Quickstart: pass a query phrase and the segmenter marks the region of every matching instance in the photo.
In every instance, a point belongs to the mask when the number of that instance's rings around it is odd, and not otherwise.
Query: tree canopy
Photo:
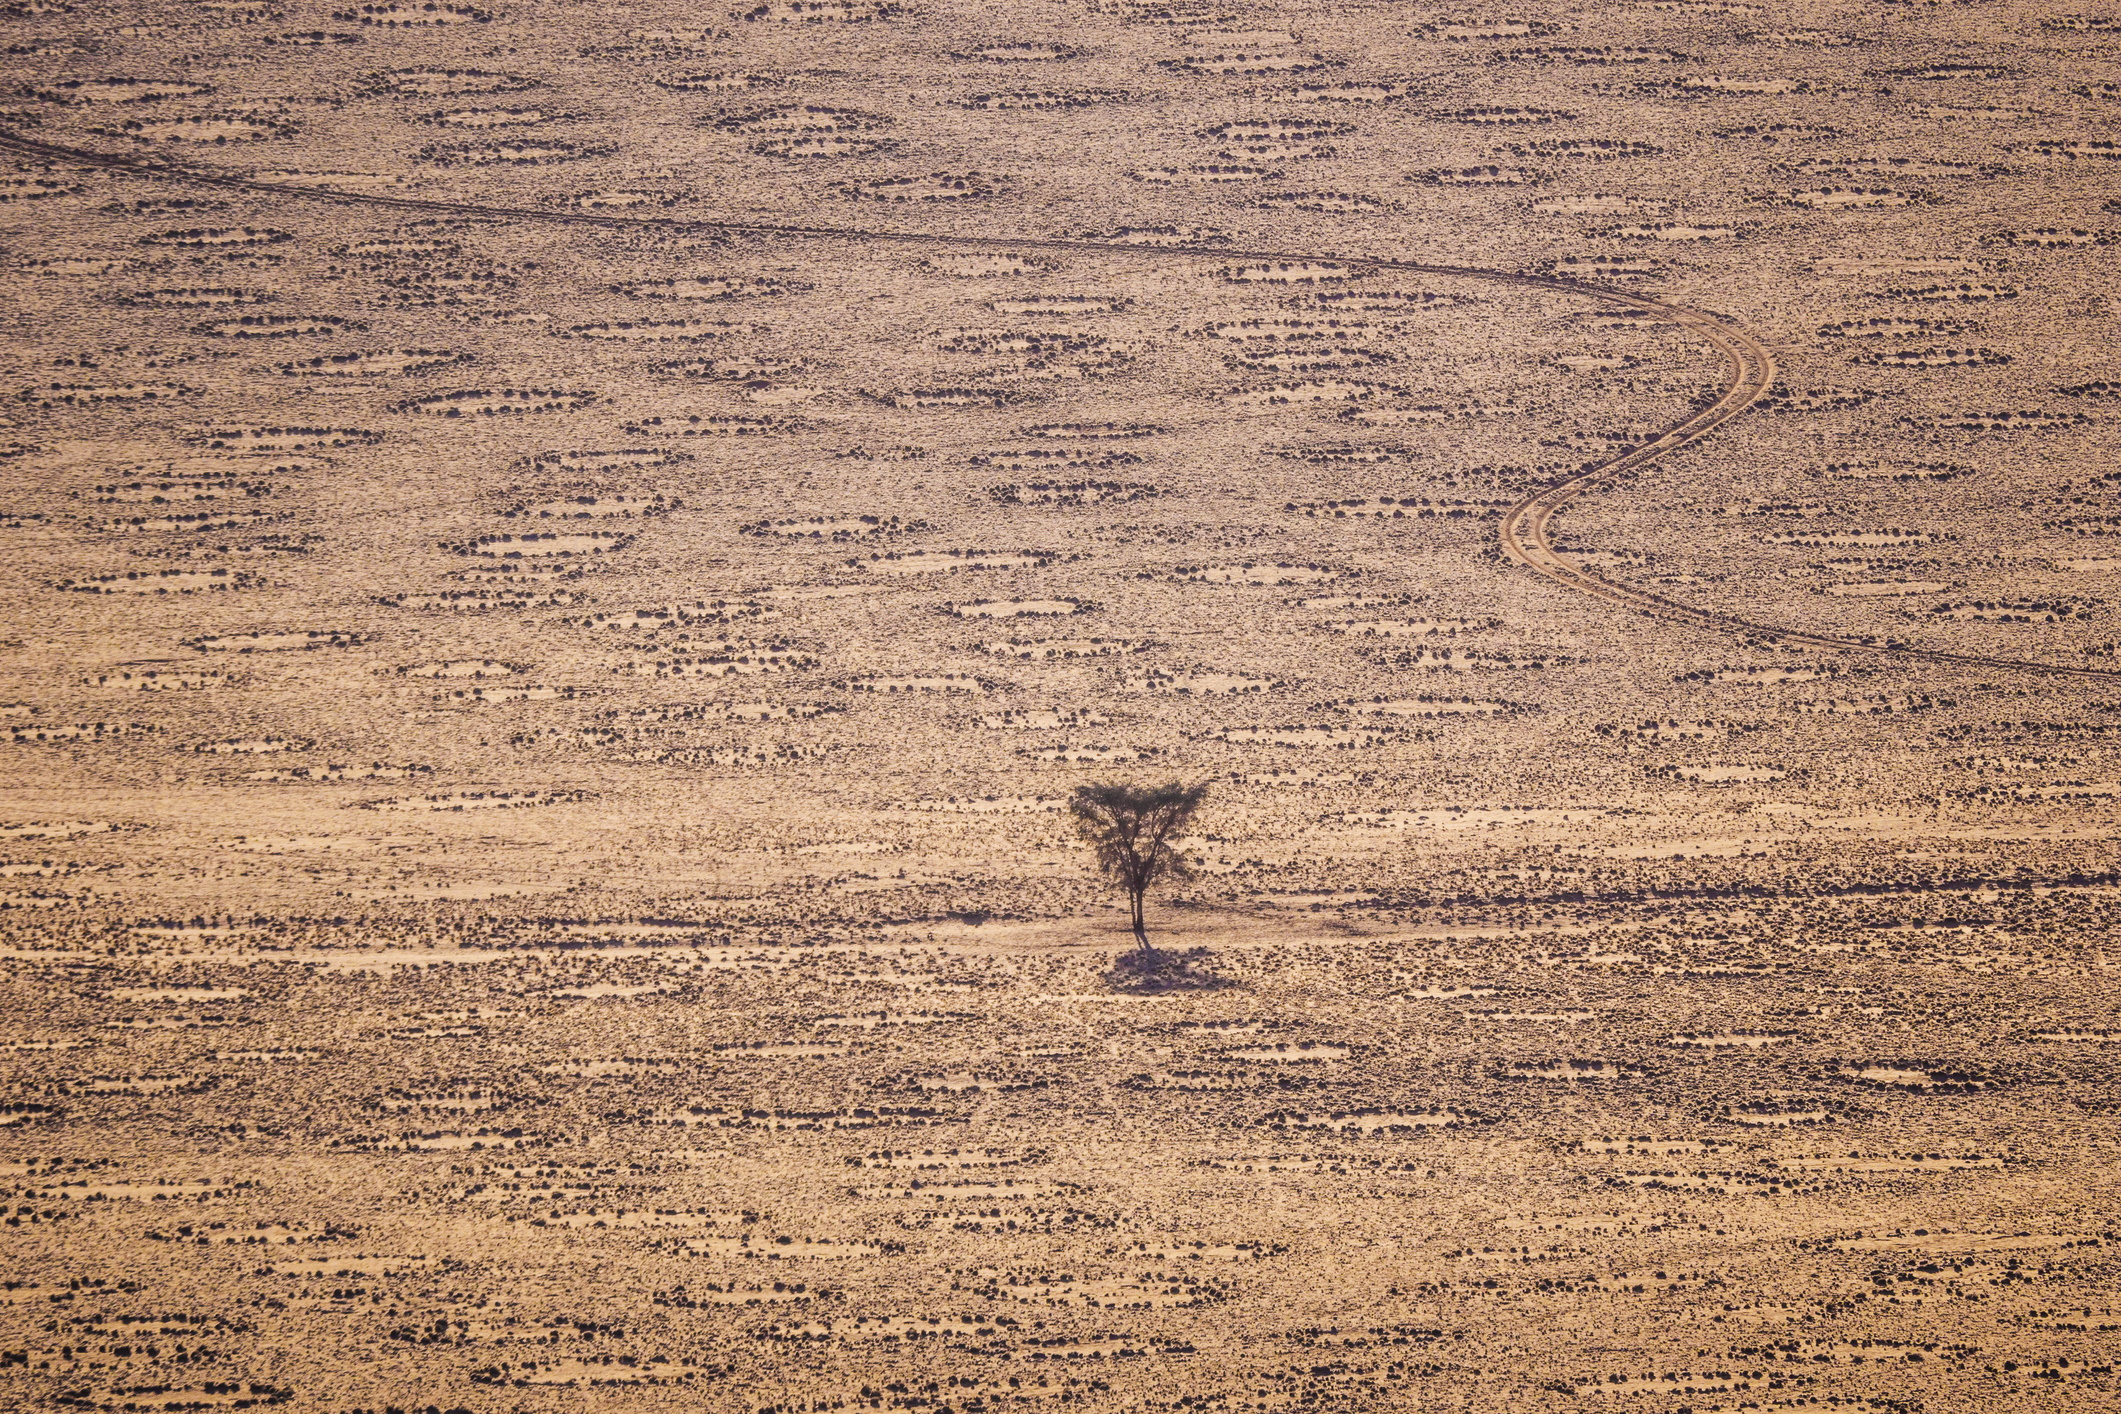
[[[1162,879],[1192,877],[1188,862],[1173,842],[1207,798],[1208,782],[1189,785],[1174,781],[1165,785],[1140,787],[1123,783],[1084,784],[1073,793],[1069,805],[1078,834],[1090,845],[1100,870],[1128,892],[1132,929],[1141,948],[1148,949],[1143,902],[1149,886]]]

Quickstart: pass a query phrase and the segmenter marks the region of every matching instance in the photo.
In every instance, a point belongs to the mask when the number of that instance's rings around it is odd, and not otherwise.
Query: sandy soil
[[[1079,0],[1044,7],[765,0],[753,7],[36,3],[6,11],[0,228],[7,401],[0,408],[0,988],[0,1388],[9,1407],[362,1411],[825,1410],[2096,1410],[2114,1406],[2116,599],[2115,18],[2049,6],[1642,4],[1488,12]],[[1105,780],[1210,780],[1190,879],[1155,894],[1147,963],[1066,822],[1071,790]]]

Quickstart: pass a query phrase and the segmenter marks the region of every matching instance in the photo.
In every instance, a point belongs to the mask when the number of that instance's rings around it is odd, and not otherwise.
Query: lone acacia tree
[[[1172,843],[1207,797],[1207,782],[1188,786],[1176,781],[1160,787],[1137,787],[1122,783],[1088,784],[1077,788],[1069,803],[1078,833],[1092,848],[1098,865],[1105,875],[1128,891],[1132,929],[1142,950],[1150,953],[1144,919],[1144,896],[1151,885],[1162,878],[1184,879],[1192,876],[1186,860]]]

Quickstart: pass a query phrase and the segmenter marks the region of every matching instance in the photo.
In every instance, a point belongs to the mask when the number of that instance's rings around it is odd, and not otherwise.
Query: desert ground
[[[736,0],[736,7],[520,0],[23,0],[0,11],[0,728],[0,1406],[398,1414],[1525,1410],[1675,1414],[2115,1409],[2121,605],[2121,10],[2030,3],[1268,4],[1234,0]],[[1210,781],[1186,879],[1151,895],[1149,968],[1065,810],[1082,783]]]

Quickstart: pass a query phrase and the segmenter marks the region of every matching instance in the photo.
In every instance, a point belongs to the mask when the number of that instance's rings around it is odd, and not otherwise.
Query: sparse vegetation
[[[1444,11],[1100,0],[1041,11],[834,0],[605,7],[587,21],[541,0],[207,0],[160,6],[21,0],[6,18],[0,252],[10,372],[1,427],[0,832],[0,1407],[407,1414],[684,1403],[761,1414],[1597,1408],[1646,1414],[1910,1414],[2114,1406],[2115,838],[2121,794],[2115,245],[2113,15],[1927,1],[1782,12],[1756,0]],[[1140,889],[1088,866],[1074,801],[1129,777],[1214,784]]]

